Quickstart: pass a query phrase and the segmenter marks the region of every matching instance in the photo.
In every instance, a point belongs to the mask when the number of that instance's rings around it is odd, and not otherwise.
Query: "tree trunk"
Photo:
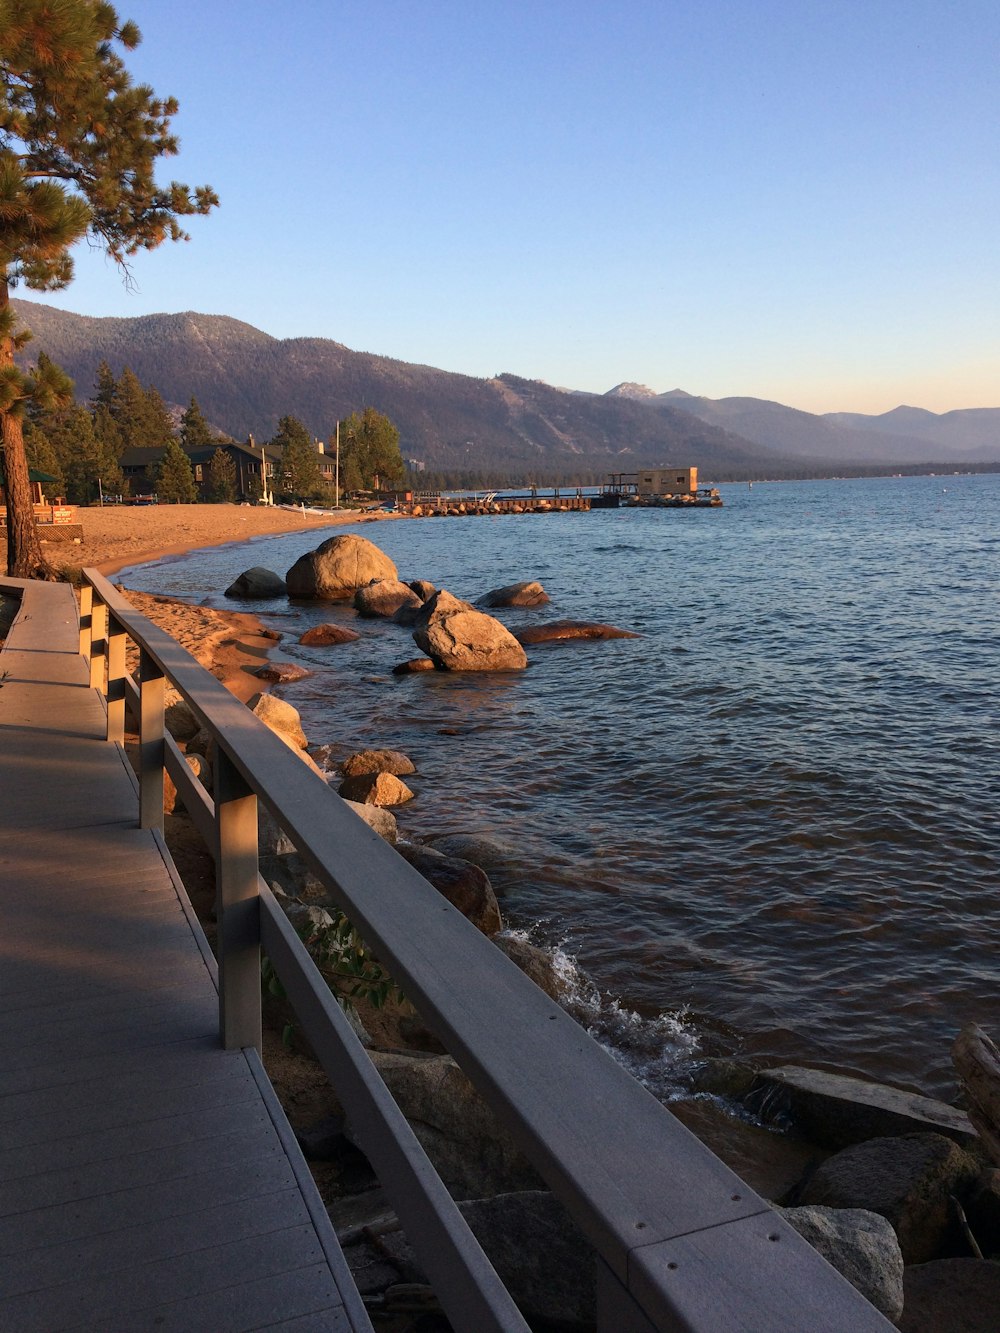
[[[42,554],[34,512],[21,420],[11,411],[2,411],[0,415],[0,428],[4,453],[7,541],[7,574],[12,577],[29,579],[54,577]],[[13,340],[9,335],[0,339],[0,371],[14,365]],[[0,309],[9,306],[9,288],[4,276],[0,281]]]

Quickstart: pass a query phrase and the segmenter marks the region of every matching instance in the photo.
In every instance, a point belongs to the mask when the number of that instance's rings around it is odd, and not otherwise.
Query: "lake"
[[[588,1022],[656,1090],[668,1096],[686,1062],[703,1054],[739,1052],[771,1061],[793,1060],[951,1094],[950,1041],[965,1020],[1000,1032],[1000,475],[953,476],[722,485],[724,508],[403,520],[350,526],[389,553],[404,579],[425,578],[470,601],[503,584],[537,577],[552,597],[549,607],[496,613],[510,626],[556,618],[599,619],[640,633],[640,639],[554,643],[528,649],[529,669],[508,675],[391,675],[392,665],[418,653],[406,629],[356,617],[344,604],[232,603],[220,593],[242,569],[261,563],[282,574],[324,535],[312,532],[204,551],[122,573],[126,586],[254,612],[286,636],[275,655],[313,669],[311,679],[277,690],[300,710],[309,739],[343,754],[369,745],[404,749],[417,764],[416,800],[397,812],[404,835],[485,830],[515,845],[516,867],[495,879],[506,919],[574,959]],[[357,625],[360,642],[329,649],[300,648],[298,634],[323,620]]]

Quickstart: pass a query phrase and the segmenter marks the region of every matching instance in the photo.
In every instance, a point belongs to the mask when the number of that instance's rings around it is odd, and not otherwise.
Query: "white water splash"
[[[700,1053],[699,1036],[688,1020],[685,1009],[648,1018],[624,1006],[618,999],[600,991],[564,947],[541,944],[526,930],[509,929],[503,932],[508,937],[532,944],[548,955],[561,992],[560,1003],[609,1054],[662,1102],[689,1095],[686,1074]]]

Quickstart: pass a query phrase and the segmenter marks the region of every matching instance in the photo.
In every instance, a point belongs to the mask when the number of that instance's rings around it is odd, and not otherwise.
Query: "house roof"
[[[221,448],[228,453],[236,453],[259,462],[262,454],[272,463],[280,463],[281,451],[265,446],[252,447],[244,443],[235,441],[221,441],[220,443],[185,451],[189,459],[195,463],[210,462],[217,449]],[[155,466],[160,460],[164,451],[162,447],[154,448],[127,448],[120,457],[120,465],[125,469]]]

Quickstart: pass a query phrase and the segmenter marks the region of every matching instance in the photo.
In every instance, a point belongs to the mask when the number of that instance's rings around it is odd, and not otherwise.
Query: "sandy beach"
[[[255,536],[327,528],[358,521],[360,512],[347,510],[335,515],[318,515],[264,506],[194,505],[128,506],[78,509],[77,517],[83,528],[83,545],[68,548],[49,547],[49,556],[54,564],[71,563],[95,568],[108,575],[129,564],[145,562],[199,548],[246,540]]]
[[[56,567],[68,564],[94,568],[111,578],[123,567],[201,548],[248,540],[256,536],[315,529],[317,546],[339,526],[360,520],[359,511],[344,511],[336,515],[318,515],[262,506],[210,505],[165,505],[161,506],[88,508],[77,511],[84,532],[82,546],[48,548],[49,558]],[[133,606],[174,636],[203,665],[244,701],[266,686],[252,673],[265,662],[275,642],[263,635],[257,618],[237,610],[221,611],[124,589]],[[248,551],[247,567],[255,563]]]

